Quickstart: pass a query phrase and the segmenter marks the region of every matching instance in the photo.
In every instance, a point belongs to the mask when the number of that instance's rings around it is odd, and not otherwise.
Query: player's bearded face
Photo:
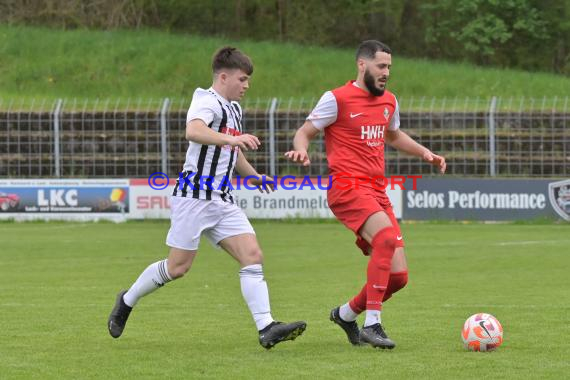
[[[370,72],[367,67],[364,74],[364,83],[371,94],[375,96],[383,96],[385,89],[385,85],[387,81],[387,76],[382,76],[375,78]]]

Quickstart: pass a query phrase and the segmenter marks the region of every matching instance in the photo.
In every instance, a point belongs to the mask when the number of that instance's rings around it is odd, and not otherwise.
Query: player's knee
[[[247,252],[246,256],[247,262],[248,260],[248,265],[258,264],[262,264],[263,260],[263,255],[262,250],[258,247],[251,249]]]
[[[395,251],[395,247],[397,240],[397,235],[396,230],[392,227],[387,227],[378,232],[373,238],[371,244],[373,249],[371,257],[372,262],[381,269],[390,270],[393,256]]]
[[[390,250],[392,256],[396,247],[397,239],[397,233],[395,228],[390,226],[383,229],[376,233],[372,239],[371,244],[373,249],[385,247],[390,247]]]
[[[237,257],[238,260],[242,266],[253,265],[258,264],[262,264],[263,260],[263,255],[261,249],[258,247],[248,247],[248,248],[240,252]]]

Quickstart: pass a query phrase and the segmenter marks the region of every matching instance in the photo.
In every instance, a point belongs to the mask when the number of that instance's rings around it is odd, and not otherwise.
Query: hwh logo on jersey
[[[234,136],[238,136],[242,133],[235,129],[224,127],[223,127],[218,131],[221,133]]]
[[[222,127],[219,131],[219,132],[224,134],[233,136],[237,136],[241,135],[241,131],[240,133],[238,130],[226,127]],[[221,148],[225,150],[230,150],[230,151],[234,149],[232,146],[228,145],[225,145]],[[241,149],[238,147],[235,148],[239,151]]]
[[[367,139],[365,140],[373,139],[384,138],[384,134],[385,126],[383,125],[369,125],[367,126],[361,126],[361,138],[362,140]]]

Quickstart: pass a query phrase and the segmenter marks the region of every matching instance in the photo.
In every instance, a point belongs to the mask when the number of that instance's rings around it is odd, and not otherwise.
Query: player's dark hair
[[[252,75],[253,71],[253,64],[250,58],[246,55],[236,48],[230,46],[226,46],[219,49],[214,55],[212,61],[212,67],[213,73],[217,73],[223,69],[239,69],[248,75]]]
[[[384,52],[388,54],[393,54],[389,46],[379,41],[375,40],[366,40],[361,43],[357,50],[356,55],[356,59],[362,58],[367,59],[374,59],[377,52]]]

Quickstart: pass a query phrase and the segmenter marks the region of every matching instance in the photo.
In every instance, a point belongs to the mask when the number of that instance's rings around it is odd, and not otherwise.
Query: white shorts
[[[247,233],[255,234],[254,230],[243,211],[235,204],[218,200],[205,200],[190,198],[172,196],[170,201],[171,211],[171,226],[166,239],[166,246],[187,250],[197,250],[200,242],[200,238],[203,233],[217,249],[220,241],[229,237]]]

